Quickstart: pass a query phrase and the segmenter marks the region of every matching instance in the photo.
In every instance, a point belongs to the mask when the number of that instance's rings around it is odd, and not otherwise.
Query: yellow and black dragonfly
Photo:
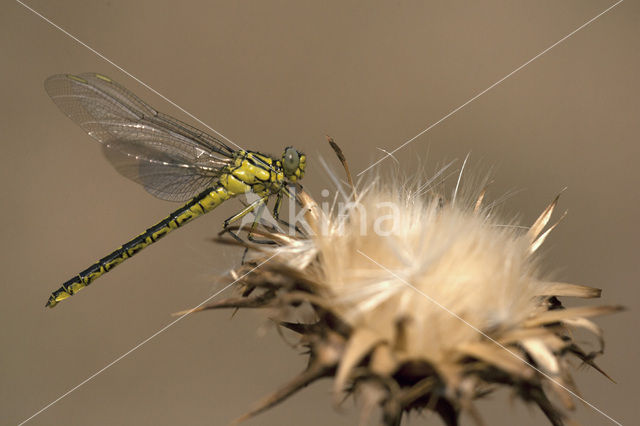
[[[224,227],[255,210],[258,217],[272,195],[276,197],[274,215],[277,219],[283,195],[292,196],[287,187],[303,177],[307,157],[292,147],[287,147],[279,159],[258,152],[233,149],[216,138],[174,118],[157,111],[129,91],[106,76],[94,73],[86,73],[78,75],[61,74],[49,77],[45,82],[45,89],[57,106],[92,137],[102,143],[105,155],[118,172],[141,185],[152,195],[165,200],[177,202],[189,201],[161,221],[67,281],[49,297],[46,306],[51,307],[73,295],[122,262],[175,229],[212,210],[230,198],[251,192],[257,195],[257,199],[241,211],[224,222]]]

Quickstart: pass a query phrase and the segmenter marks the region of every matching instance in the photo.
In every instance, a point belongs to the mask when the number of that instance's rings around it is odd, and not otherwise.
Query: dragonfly
[[[78,75],[64,74],[54,75],[45,80],[45,90],[62,112],[102,145],[105,156],[119,173],[144,187],[146,191],[158,198],[174,202],[188,202],[162,220],[65,282],[49,296],[46,306],[51,308],[78,292],[121,263],[174,230],[211,211],[226,201],[242,194],[252,193],[258,196],[238,213],[224,221],[223,228],[227,229],[229,224],[253,212],[255,216],[253,227],[270,198],[275,197],[274,218],[278,218],[283,196],[293,197],[289,188],[303,178],[305,171],[306,155],[292,147],[286,147],[281,157],[273,157],[259,152],[232,148],[218,139],[173,117],[159,112],[125,88],[104,75],[96,73],[84,73]]]

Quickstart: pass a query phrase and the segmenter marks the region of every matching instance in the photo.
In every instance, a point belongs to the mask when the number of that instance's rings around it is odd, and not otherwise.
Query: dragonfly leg
[[[234,232],[228,229],[229,224],[240,219],[248,214],[258,208],[258,211],[255,219],[252,224],[248,235],[248,239],[255,242],[251,234],[257,225],[257,223],[259,220],[259,216],[264,208],[264,206],[268,199],[268,196],[264,196],[253,202],[248,205],[235,215],[225,220],[223,226],[224,229],[231,234],[234,239],[241,243],[245,244],[244,240]],[[248,247],[245,247],[241,262],[243,265],[245,262],[245,258],[248,251]]]
[[[230,217],[224,221],[223,227],[226,228],[233,222],[235,222],[265,203],[268,199],[268,196],[265,196],[253,202],[248,205],[244,208],[238,213]]]
[[[286,186],[277,194],[276,202],[273,211],[273,215],[277,222],[287,227],[288,231],[293,227],[289,222],[282,219],[279,217],[283,197],[283,193],[287,195],[291,199],[295,199],[301,207],[302,206],[297,199],[289,190]],[[304,233],[296,224],[295,229],[297,233],[304,235]]]
[[[230,229],[226,228],[218,235],[224,235],[222,234],[226,233],[230,234],[233,238],[234,239],[242,245],[245,246],[246,244],[244,239],[243,239],[233,231]]]
[[[276,243],[270,240],[263,240],[253,237],[253,233],[255,229],[260,222],[263,213],[266,205],[266,203],[259,205],[254,220],[250,228],[250,230],[247,236],[248,240],[255,243],[262,244],[268,244],[272,245]]]
[[[280,210],[282,204],[282,200],[283,196],[281,191],[277,193],[275,205],[274,203],[273,214],[274,218],[279,221],[280,220],[279,216]]]
[[[290,223],[280,218],[280,213],[282,202],[283,196],[283,192],[287,193],[287,195],[291,197],[291,193],[286,192],[284,192],[288,190],[284,189],[282,191],[278,192],[273,210],[273,216],[276,221],[281,224],[287,227],[287,229],[291,229],[291,227],[292,227]]]
[[[282,204],[283,195],[282,191],[278,192],[273,210],[273,216],[275,220],[279,223],[284,225],[290,228],[290,224],[286,221],[282,220],[279,215],[280,215],[280,211]]]

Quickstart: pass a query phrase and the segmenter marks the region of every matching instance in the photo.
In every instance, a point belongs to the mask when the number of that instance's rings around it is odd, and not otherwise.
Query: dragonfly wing
[[[143,185],[147,191],[160,198],[173,201],[181,201],[191,197],[214,182],[221,170],[233,157],[234,151],[223,143],[199,130],[167,115],[159,113],[126,89],[101,74],[86,73],[78,76],[68,75],[55,75],[45,80],[45,87],[49,95],[60,109],[90,135],[104,145],[107,158],[121,174]]]
[[[220,168],[208,165],[188,164],[179,161],[169,153],[160,151],[153,153],[149,153],[148,148],[143,146],[135,148],[127,141],[124,149],[118,149],[118,143],[103,146],[103,152],[108,160],[120,174],[140,184],[151,194],[163,200],[178,202],[186,201],[216,183],[220,174]],[[147,158],[153,156],[154,160],[150,161],[142,158]],[[135,155],[135,151],[139,151],[140,155]]]

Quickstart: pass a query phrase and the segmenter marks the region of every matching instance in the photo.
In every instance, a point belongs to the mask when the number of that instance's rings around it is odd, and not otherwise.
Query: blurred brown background
[[[375,148],[393,149],[610,6],[612,1],[381,2],[290,2],[31,1],[29,5],[242,146],[276,154],[292,143],[311,157],[305,186],[314,195],[330,185],[317,159],[322,156],[337,167],[323,136],[329,133],[341,144],[354,172],[360,171],[384,154]],[[95,143],[57,109],[44,92],[43,80],[53,73],[97,71],[113,77],[159,109],[184,119],[182,113],[17,3],[5,2],[0,6],[2,166],[1,259],[3,307],[0,316],[0,416],[2,425],[19,423],[170,322],[170,313],[196,305],[220,287],[212,278],[239,261],[239,253],[213,245],[209,240],[239,204],[231,202],[149,249],[100,280],[87,291],[52,311],[43,307],[49,293],[67,279],[177,207],[154,198],[112,170]],[[525,189],[505,203],[508,214],[521,213],[522,224],[529,224],[560,189],[568,185],[559,207],[570,215],[547,241],[546,267],[562,280],[603,288],[603,303],[624,303],[630,311],[597,320],[606,329],[607,351],[599,364],[619,382],[615,385],[589,369],[575,373],[584,398],[623,424],[637,424],[640,294],[638,278],[640,113],[640,5],[627,0],[395,154],[401,167],[409,172],[426,163],[428,169],[471,152],[471,166],[493,167],[492,198],[512,189]],[[212,312],[187,317],[33,419],[31,425],[226,424],[244,412],[251,404],[303,368],[304,359],[289,348],[258,312]],[[353,424],[358,420],[350,400],[345,414],[331,409],[328,382],[320,382],[247,425]],[[504,391],[479,404],[488,425],[547,424],[540,412],[511,401]],[[581,405],[574,418],[587,425],[611,424],[603,415]],[[406,424],[423,424],[425,419],[413,415]],[[379,169],[394,168],[394,160],[386,160]]]

